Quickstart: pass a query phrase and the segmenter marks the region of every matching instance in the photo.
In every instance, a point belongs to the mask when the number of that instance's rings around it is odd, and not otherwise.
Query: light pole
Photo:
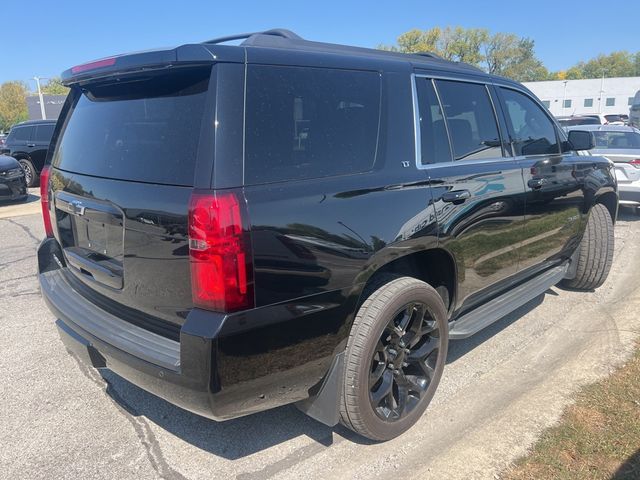
[[[45,78],[43,77],[38,77],[36,76],[32,78],[35,80],[39,97],[40,108],[41,112],[41,116],[43,120],[46,119],[46,115],[44,102],[43,95],[41,89],[40,80]]]
[[[603,69],[602,72],[601,83],[600,94],[599,109],[599,113],[602,114],[603,112],[604,104],[603,100],[605,99],[603,98],[604,92],[604,87],[605,69]]]
[[[562,110],[562,114],[564,114],[566,98],[566,89],[568,81],[566,80],[564,81],[563,82],[564,86],[563,95]]]

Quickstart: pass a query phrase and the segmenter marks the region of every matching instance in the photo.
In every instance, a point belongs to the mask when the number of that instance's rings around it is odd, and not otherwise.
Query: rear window
[[[593,133],[595,138],[596,148],[615,149],[640,149],[640,133],[630,132],[598,131]]]
[[[80,92],[76,92],[70,115],[53,157],[53,165],[66,171],[114,179],[186,186],[193,185],[197,149],[210,69],[192,69],[135,81],[123,81],[113,84],[94,86]]]
[[[245,145],[245,183],[250,184],[296,179],[313,178],[363,172],[371,169],[375,160],[380,112],[380,75],[374,72],[274,66],[253,66],[249,68],[247,80],[246,136]]]

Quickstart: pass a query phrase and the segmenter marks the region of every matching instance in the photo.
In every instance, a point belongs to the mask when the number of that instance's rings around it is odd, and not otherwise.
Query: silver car
[[[640,129],[629,126],[607,125],[582,125],[574,127],[569,127],[565,130],[576,130],[591,131],[594,136],[595,146],[588,154],[606,157],[614,162],[619,191],[619,204],[635,207],[640,207]]]

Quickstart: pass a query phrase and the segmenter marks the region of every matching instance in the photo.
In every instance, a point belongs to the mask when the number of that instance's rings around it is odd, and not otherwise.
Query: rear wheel
[[[613,261],[614,245],[614,236],[613,223],[608,209],[603,204],[595,204],[590,212],[585,232],[574,258],[577,263],[576,268],[576,274],[574,278],[563,280],[562,285],[573,289],[590,291],[601,286],[607,278]]]
[[[408,430],[422,415],[433,397],[443,372],[448,346],[448,326],[446,309],[441,296],[436,290],[426,283],[411,277],[400,277],[387,282],[375,290],[365,301],[359,310],[350,334],[345,357],[345,374],[341,403],[341,420],[343,424],[365,437],[378,441],[388,440]]]
[[[25,174],[25,179],[28,187],[32,187],[36,186],[38,179],[38,175],[33,165],[30,160],[22,158],[18,160]]]

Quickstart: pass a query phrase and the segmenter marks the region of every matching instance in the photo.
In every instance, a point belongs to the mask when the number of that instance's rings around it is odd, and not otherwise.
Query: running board
[[[457,319],[453,324],[449,333],[449,339],[463,339],[469,337],[500,319],[543,293],[563,279],[567,272],[569,263],[567,262],[559,266],[552,268],[511,290],[467,313]]]

